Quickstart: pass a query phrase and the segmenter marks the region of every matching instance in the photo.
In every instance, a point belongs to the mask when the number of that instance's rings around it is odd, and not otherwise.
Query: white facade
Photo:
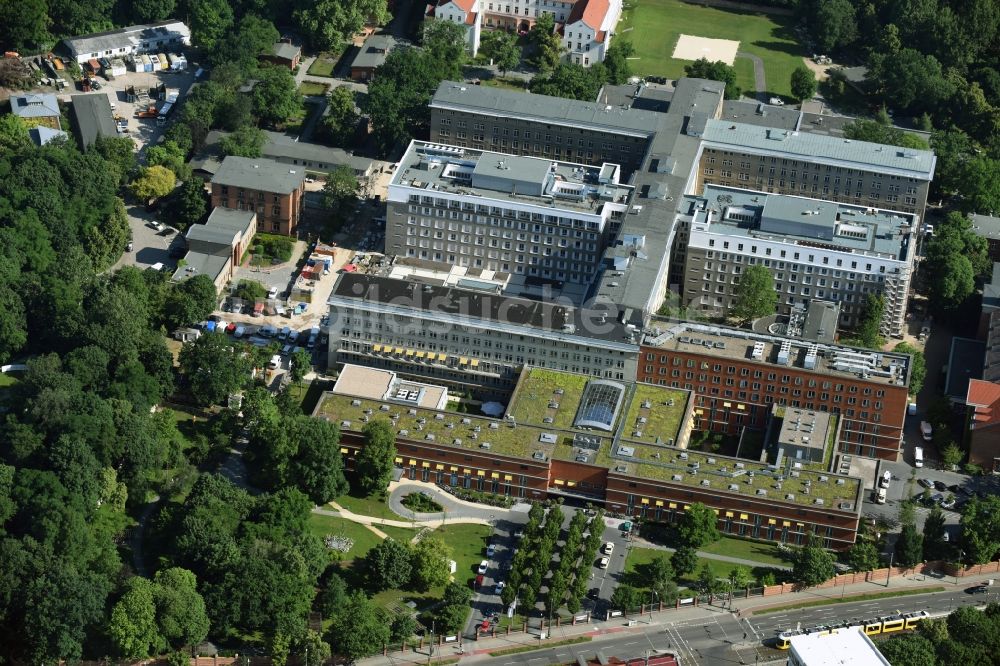
[[[610,0],[605,8],[602,3],[605,0],[580,0],[588,3],[595,2],[599,5],[594,12],[587,8],[579,19],[567,24],[563,31],[563,45],[569,61],[586,67],[604,60],[611,41],[614,29],[621,15],[622,5],[620,0]]]
[[[439,20],[445,20],[462,26],[466,32],[468,48],[473,56],[478,52],[481,38],[482,22],[482,14],[480,10],[480,0],[450,0],[437,6],[434,11],[434,19]]]
[[[118,30],[64,39],[64,43],[70,54],[80,65],[91,59],[104,58],[122,58],[136,54],[178,51],[183,46],[189,46],[191,34],[189,28],[181,21],[165,21],[160,23],[130,26]]]

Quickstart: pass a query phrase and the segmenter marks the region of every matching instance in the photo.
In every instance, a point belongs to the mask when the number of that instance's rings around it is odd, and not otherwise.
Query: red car
[[[237,326],[238,325],[234,322],[227,324],[226,330],[227,333],[232,333],[236,330]]]

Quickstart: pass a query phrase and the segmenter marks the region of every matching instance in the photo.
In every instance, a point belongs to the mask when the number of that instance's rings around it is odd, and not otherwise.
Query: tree
[[[448,580],[450,571],[449,562],[453,557],[453,552],[451,547],[438,537],[432,536],[426,536],[411,547],[411,584],[418,591],[425,591],[433,587],[445,584]]]
[[[962,450],[953,442],[951,442],[941,450],[942,463],[949,468],[955,468],[960,464],[964,456]]]
[[[116,183],[124,184],[135,168],[136,164],[135,145],[132,139],[127,137],[111,137],[99,136],[91,148],[102,156],[107,162],[116,177]]]
[[[175,567],[158,571],[154,578],[153,598],[155,603],[157,624],[164,639],[169,646],[178,649],[196,645],[205,639],[209,630],[209,621],[206,613],[204,601],[197,589],[197,579],[191,571],[181,568]]]
[[[616,609],[620,609],[626,612],[636,608],[642,604],[642,597],[640,591],[636,588],[627,584],[619,584],[615,589],[610,600],[612,607]]]
[[[242,126],[220,140],[219,145],[224,155],[230,155],[251,158],[261,157],[263,148],[268,139],[263,131],[258,128],[250,126]]]
[[[338,86],[331,91],[328,104],[328,112],[323,117],[320,122],[321,135],[324,141],[334,146],[345,147],[352,146],[360,117],[356,107],[354,90],[348,86]],[[486,34],[496,34],[494,31]]]
[[[821,584],[835,575],[834,558],[820,543],[818,537],[811,533],[808,538],[806,545],[795,553],[792,574],[794,581],[805,587],[811,587]]]
[[[975,234],[967,217],[957,213],[951,213],[935,231],[935,235],[925,244],[925,268],[934,278],[930,283],[930,296],[933,307],[943,310],[952,309],[959,305],[975,291],[975,278],[989,270],[990,266],[985,239]]]
[[[743,326],[755,320],[768,314],[774,314],[777,301],[777,292],[775,291],[773,277],[770,270],[761,264],[756,264],[746,268],[740,277],[740,281],[734,292],[734,299],[730,308],[729,315],[736,318]]]
[[[216,44],[231,28],[233,24],[233,12],[229,2],[225,0],[189,0],[188,4],[192,44],[207,51],[213,51]]]
[[[684,513],[677,527],[677,532],[682,544],[698,549],[704,545],[717,541],[721,536],[717,528],[718,518],[714,510],[699,502],[695,502]]]
[[[411,558],[409,548],[405,545],[389,537],[384,539],[365,556],[365,566],[369,588],[377,592],[387,589],[402,587],[409,583],[412,571]]]
[[[393,617],[389,629],[390,634],[389,639],[391,643],[400,643],[407,640],[413,636],[417,629],[418,624],[415,618],[409,612],[401,612]]]
[[[208,275],[200,274],[191,277],[175,286],[168,292],[164,306],[164,314],[168,327],[173,328],[205,320],[215,309],[218,301],[218,297],[214,283]]]
[[[699,78],[723,82],[725,84],[724,95],[725,99],[739,99],[742,91],[736,84],[736,73],[734,68],[721,61],[710,62],[704,57],[684,67],[686,77]]]
[[[675,551],[671,557],[671,563],[679,578],[695,571],[698,563],[697,549],[691,546],[681,545]]]
[[[878,53],[872,55],[870,59],[868,79],[881,85],[883,98],[891,102],[898,108],[918,112],[925,110],[935,110],[939,104],[951,97],[954,92],[954,86],[945,79],[940,62],[933,55],[926,55],[912,48],[903,48],[896,52],[884,54]]]
[[[608,49],[603,63],[606,69],[608,82],[614,85],[620,85],[625,83],[631,78],[632,74],[631,68],[628,61],[635,55],[635,49],[631,42],[617,38]]]
[[[258,80],[254,86],[251,95],[252,109],[253,113],[261,122],[274,126],[280,126],[302,109],[302,96],[297,90],[297,85],[294,77],[287,68],[273,66],[260,69],[257,76]]]
[[[230,30],[226,38],[218,40],[213,58],[217,64],[234,63],[239,65],[243,71],[251,71],[257,66],[258,58],[261,54],[270,53],[274,45],[280,38],[280,34],[271,21],[260,17],[254,14],[245,14],[240,20],[235,30]]]
[[[698,575],[698,586],[701,592],[706,594],[713,595],[719,591],[719,582],[716,576],[712,570],[710,565],[707,561],[703,563]]]
[[[173,172],[163,166],[156,165],[140,169],[139,175],[131,184],[132,193],[139,199],[145,201],[161,198],[172,192],[176,184],[176,178]]]
[[[293,382],[300,383],[312,366],[312,355],[307,349],[298,349],[292,353],[290,360],[290,374]]]
[[[926,375],[926,364],[923,352],[906,342],[898,343],[894,348],[894,351],[911,355],[909,393],[912,395],[918,395],[922,389]]]
[[[264,299],[267,295],[268,291],[266,287],[258,281],[244,279],[239,281],[233,295],[237,298],[250,303]]]
[[[465,61],[468,47],[466,32],[464,27],[450,21],[428,21],[423,24],[421,42],[425,50],[439,66],[444,77],[450,79],[460,79],[461,68]]]
[[[395,434],[387,419],[375,419],[366,424],[362,431],[366,443],[357,456],[356,469],[360,490],[367,495],[378,493],[384,493],[392,476],[392,469],[396,453]]]
[[[589,68],[573,63],[560,63],[547,75],[535,76],[530,83],[531,91],[537,94],[583,100],[591,100],[596,98],[602,86],[607,80],[606,70],[602,64],[598,63]]]
[[[884,300],[881,295],[867,294],[863,302],[856,331],[858,345],[872,349],[880,349],[885,343],[880,333],[884,310]]]
[[[896,541],[895,550],[895,562],[900,566],[908,568],[914,566],[922,560],[923,550],[923,537],[917,530],[914,524],[910,523],[904,523],[900,534]]]
[[[964,510],[961,519],[963,548],[970,562],[976,564],[983,564],[991,561],[1000,549],[1000,497],[991,495],[984,499],[974,497],[969,501]]]
[[[371,602],[359,591],[355,591],[338,613],[333,618],[326,637],[336,654],[345,656],[353,661],[380,651],[389,642],[390,628],[382,610]]]
[[[823,51],[830,52],[849,45],[857,39],[858,32],[854,5],[848,0],[809,0],[800,6],[805,15],[812,34],[816,39],[818,47]]]
[[[749,567],[742,565],[735,565],[729,575],[729,580],[734,590],[745,590],[753,581],[752,573]]]
[[[228,396],[246,385],[250,379],[250,365],[247,358],[233,349],[224,335],[204,335],[194,341],[186,344],[181,350],[179,357],[179,363],[182,374],[186,380],[192,397],[201,405],[224,404]]]
[[[536,21],[529,31],[528,40],[533,45],[534,53],[529,61],[543,74],[552,70],[559,64],[562,54],[562,44],[559,36],[556,32],[554,14],[545,11]]]
[[[658,554],[650,563],[646,568],[644,577],[648,583],[649,587],[658,594],[661,600],[666,602],[674,600],[671,597],[676,594],[676,585],[674,581],[676,575],[670,560],[666,554]]]
[[[933,644],[923,636],[917,635],[906,635],[879,642],[879,650],[888,662],[896,666],[937,666],[938,661]]]
[[[160,144],[147,147],[146,155],[147,166],[163,166],[171,170],[179,180],[189,180],[190,168],[185,162],[186,151],[175,142],[167,140]]]
[[[172,16],[175,10],[176,3],[175,0],[132,0],[131,4],[132,20],[135,23],[150,23],[162,21]]]
[[[332,617],[338,613],[340,609],[347,601],[349,596],[349,592],[346,581],[337,573],[332,573],[328,575],[326,583],[318,597],[319,607],[324,616],[328,618]]]
[[[182,183],[181,187],[177,190],[169,208],[173,224],[182,229],[186,229],[192,225],[201,222],[207,213],[209,201],[202,180],[195,178],[190,178]]]
[[[881,559],[878,550],[874,544],[868,541],[859,541],[852,546],[848,552],[847,557],[848,562],[855,571],[866,572],[871,571],[879,567],[881,563]]]
[[[521,50],[517,43],[516,35],[503,30],[492,30],[483,35],[480,46],[480,52],[491,60],[494,65],[499,69],[502,75],[517,67],[520,62]]]
[[[944,542],[945,528],[945,517],[939,505],[935,504],[930,510],[923,527],[923,559],[928,560],[942,559],[946,554],[948,545]]]
[[[339,165],[330,172],[323,189],[323,200],[326,207],[331,210],[338,210],[344,208],[348,202],[357,197],[359,189],[359,182],[353,169],[346,165]]]
[[[880,118],[873,120],[860,118],[844,125],[844,136],[849,139],[905,147],[920,150],[925,150],[929,148],[928,143],[921,138],[892,125],[890,120],[886,114],[884,123]],[[884,109],[880,109],[879,114],[884,113]]]
[[[0,154],[19,152],[30,147],[31,143],[28,133],[28,129],[23,119],[16,115],[12,114],[5,114],[0,117]]]
[[[161,648],[163,640],[158,631],[156,621],[156,610],[153,599],[153,584],[147,579],[135,577],[128,580],[125,593],[112,609],[109,632],[120,654],[127,659],[142,659]]]
[[[427,50],[403,47],[391,51],[375,77],[370,83],[364,107],[370,117],[375,139],[381,153],[386,154],[398,143],[409,140],[411,136],[429,123],[428,103],[440,83],[453,73],[451,64],[438,61],[435,55]],[[448,22],[434,22],[444,24]]]
[[[816,92],[818,86],[814,73],[808,67],[801,65],[792,71],[790,83],[792,95],[800,101],[811,99]]]
[[[1000,213],[1000,160],[980,155],[969,159],[965,161],[961,170],[961,184],[959,188],[962,198],[959,203],[965,212],[978,212],[986,214],[995,214]]]
[[[384,25],[390,18],[386,0],[320,0],[303,5],[292,14],[294,18],[313,51],[331,50],[361,31],[365,24]]]
[[[1,0],[0,5],[0,15],[4,16],[4,21],[0,23],[0,43],[10,50],[32,52],[40,49],[49,43],[52,38],[48,30],[50,23],[48,8],[46,0]]]

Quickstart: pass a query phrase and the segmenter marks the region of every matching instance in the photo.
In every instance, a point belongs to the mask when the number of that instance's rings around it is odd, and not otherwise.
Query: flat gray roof
[[[982,379],[984,370],[986,355],[986,345],[983,341],[956,336],[952,338],[951,346],[947,364],[945,395],[957,401],[964,402],[968,392],[969,379]]]
[[[799,110],[793,108],[771,105],[760,102],[740,100],[724,100],[720,119],[727,120],[761,126],[790,130],[799,130],[802,116]]]
[[[982,214],[970,214],[969,217],[974,230],[977,235],[990,239],[995,239],[1000,240],[1000,217],[996,217]]]
[[[708,232],[736,237],[772,238],[798,244],[816,242],[847,252],[870,252],[903,260],[912,249],[912,232],[915,226],[915,216],[903,213],[790,195],[777,194],[712,185],[706,185],[701,199],[709,209],[717,213],[707,227]],[[752,221],[726,217],[729,211],[742,212],[741,218],[752,214]],[[692,230],[705,224],[692,225]]]
[[[114,50],[131,45],[134,47],[143,41],[168,39],[179,37],[186,43],[191,33],[184,23],[174,20],[166,20],[157,23],[134,25],[115,30],[67,38],[62,41],[76,54],[98,53],[99,57],[103,57],[103,51]]]
[[[504,202],[515,201],[531,203],[557,210],[576,211],[598,215],[604,203],[626,203],[632,193],[632,188],[611,182],[604,184],[598,182],[602,168],[533,157],[504,154],[470,148],[462,148],[413,140],[402,157],[390,185],[426,190],[428,195],[438,192],[450,192]]]
[[[177,268],[171,279],[178,282],[202,274],[209,276],[214,283],[230,259],[227,255],[208,254],[194,251],[189,251],[184,255],[185,265]]]
[[[602,131],[647,136],[655,132],[659,114],[654,112],[623,108],[619,106],[554,97],[492,87],[446,81],[439,85],[429,105],[432,108],[453,109],[493,116],[501,115],[534,120],[545,123],[589,128]]]
[[[712,120],[707,122],[703,138],[708,146],[720,148],[731,148],[740,152],[759,152],[814,162],[837,164],[845,167],[903,175],[921,180],[932,180],[936,159],[932,151],[911,149],[862,141],[837,138],[806,132],[798,132],[725,120]]]
[[[264,158],[247,158],[227,155],[212,178],[212,183],[272,193],[285,194],[291,193],[303,185],[305,176],[305,170]]]

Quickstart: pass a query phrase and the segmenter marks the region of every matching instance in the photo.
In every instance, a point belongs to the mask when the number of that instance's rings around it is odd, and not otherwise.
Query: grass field
[[[631,548],[626,563],[624,581],[636,587],[645,588],[643,570],[655,558],[665,552],[661,550],[648,548]],[[677,581],[680,587],[693,586],[697,583],[699,574],[703,566],[707,563],[710,569],[717,578],[728,578],[736,564],[730,562],[703,557],[699,557],[697,569]],[[754,557],[753,560],[761,560],[760,566],[751,568],[751,575],[755,577],[761,575],[774,564],[781,564],[781,560],[765,561],[760,557]],[[749,556],[745,553],[738,554],[726,551],[727,555],[738,557]],[[751,542],[744,542],[753,545],[758,545]],[[733,539],[728,541],[738,541]]]
[[[782,558],[780,552],[774,544],[727,537],[723,537],[718,541],[700,548],[704,552],[754,561],[762,564],[787,565],[786,561]]]
[[[339,52],[323,52],[318,55],[307,71],[308,75],[313,76],[332,77],[335,66],[340,54]]]
[[[672,59],[679,34],[740,41],[739,50],[758,55],[764,62],[768,93],[790,96],[790,74],[801,63],[804,52],[795,40],[791,30],[792,18],[748,12],[691,5],[679,0],[628,0],[616,33],[619,39],[627,39],[635,46],[637,59],[630,60],[631,69],[638,75],[656,75],[674,78],[683,77],[686,61]],[[747,58],[736,57],[737,82],[746,94],[755,89],[752,64]]]
[[[403,518],[392,511],[385,499],[373,496],[361,496],[353,492],[335,500],[337,504],[351,512],[356,514],[378,518],[394,520],[405,520]]]
[[[299,87],[298,92],[305,96],[322,96],[326,95],[330,87],[330,84],[321,84],[308,81],[304,81]]]

